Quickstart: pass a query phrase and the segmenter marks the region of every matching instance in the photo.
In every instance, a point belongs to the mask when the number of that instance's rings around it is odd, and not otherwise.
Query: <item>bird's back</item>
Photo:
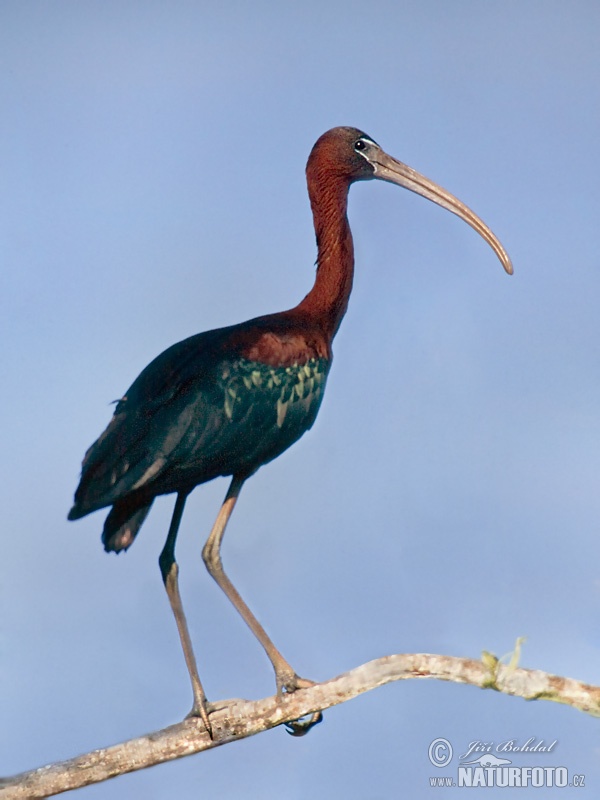
[[[69,517],[73,520],[111,504],[119,526],[133,514],[140,515],[140,526],[155,495],[185,491],[220,475],[248,475],[280,454],[313,425],[323,394],[330,360],[308,333],[290,336],[288,324],[278,324],[275,316],[195,335],[167,349],[144,369],[117,405],[107,429],[88,450],[83,462],[81,479]]]

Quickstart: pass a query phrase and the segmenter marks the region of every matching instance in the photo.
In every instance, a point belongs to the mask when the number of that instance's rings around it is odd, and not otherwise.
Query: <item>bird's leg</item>
[[[217,518],[202,552],[202,556],[208,571],[228,597],[263,647],[275,671],[278,695],[285,691],[292,692],[297,689],[314,685],[314,682],[299,677],[274,645],[264,629],[250,610],[224,571],[220,553],[221,544],[227,523],[233,510],[245,479],[234,476]]]
[[[212,739],[212,730],[208,716],[207,699],[200,680],[194,653],[178,586],[178,565],[175,559],[175,546],[178,531],[188,493],[178,493],[173,514],[167,538],[165,545],[159,557],[159,564],[163,580],[176,622],[193,690],[193,706],[189,716],[200,716],[204,723],[209,734]]]

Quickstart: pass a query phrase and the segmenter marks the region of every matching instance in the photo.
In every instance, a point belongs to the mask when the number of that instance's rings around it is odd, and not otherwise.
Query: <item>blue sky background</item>
[[[389,652],[428,652],[478,658],[484,648],[501,656],[527,635],[521,665],[600,683],[599,479],[600,425],[598,220],[600,216],[600,6],[593,2],[441,2],[153,2],[20,2],[0,5],[0,187],[3,480],[3,575],[0,586],[0,774],[13,773],[163,727],[183,717],[191,703],[188,677],[157,565],[174,499],[157,501],[135,546],[124,557],[105,556],[100,545],[101,512],[74,524],[66,521],[83,453],[108,422],[115,400],[157,353],[187,335],[293,305],[310,289],[316,249],[303,173],[313,140],[335,124],[359,126],[391,153],[453,191],[487,221],[512,255],[516,275],[509,279],[487,245],[459,219],[399,188],[374,182],[353,187],[349,203],[358,270],[350,308],[336,341],[336,358],[319,418],[310,434],[246,485],[224,543],[225,567],[282,651],[301,674],[320,681]],[[559,739],[553,756],[512,760],[515,765],[565,766],[586,776],[589,797],[600,788],[598,721],[558,704],[533,703],[454,684],[410,681],[384,688],[326,713],[325,723],[298,741],[280,729],[215,751],[79,791],[86,798],[346,798],[350,800],[437,796],[428,777],[456,773],[456,765],[438,772],[426,760],[429,742],[446,736],[460,754],[472,740]],[[198,489],[189,500],[178,547],[183,596],[205,686],[211,698],[264,696],[274,690],[271,668],[260,648],[205,571],[199,555],[227,486],[224,479]],[[469,796],[494,797],[488,788]]]

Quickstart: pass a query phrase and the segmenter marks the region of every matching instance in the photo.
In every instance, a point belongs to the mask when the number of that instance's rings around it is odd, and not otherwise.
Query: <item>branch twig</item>
[[[600,688],[543,672],[516,668],[513,664],[505,665],[487,653],[481,661],[446,656],[422,654],[399,654],[379,658],[323,683],[280,697],[275,696],[255,701],[233,700],[213,704],[211,716],[213,739],[208,736],[200,719],[188,719],[161,730],[106,748],[0,780],[0,800],[21,800],[47,797],[205,750],[247,737],[314,712],[342,703],[363,693],[393,681],[414,678],[432,678],[488,688],[529,700],[543,699],[567,704],[587,713],[600,716]]]

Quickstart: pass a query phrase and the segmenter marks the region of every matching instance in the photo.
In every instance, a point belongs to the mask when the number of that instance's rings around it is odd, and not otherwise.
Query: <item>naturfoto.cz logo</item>
[[[585,787],[585,779],[583,774],[569,774],[567,767],[547,763],[552,758],[558,743],[556,739],[547,741],[536,737],[530,737],[521,743],[518,739],[510,739],[497,743],[478,740],[472,741],[458,758],[456,775],[432,776],[429,780],[430,786],[445,787],[505,787],[516,788],[523,787],[546,788]],[[454,757],[454,750],[449,740],[441,737],[431,741],[428,750],[429,761],[435,767],[442,769],[450,765]],[[523,766],[512,762],[517,759],[531,762]],[[534,765],[529,764],[535,759]]]

